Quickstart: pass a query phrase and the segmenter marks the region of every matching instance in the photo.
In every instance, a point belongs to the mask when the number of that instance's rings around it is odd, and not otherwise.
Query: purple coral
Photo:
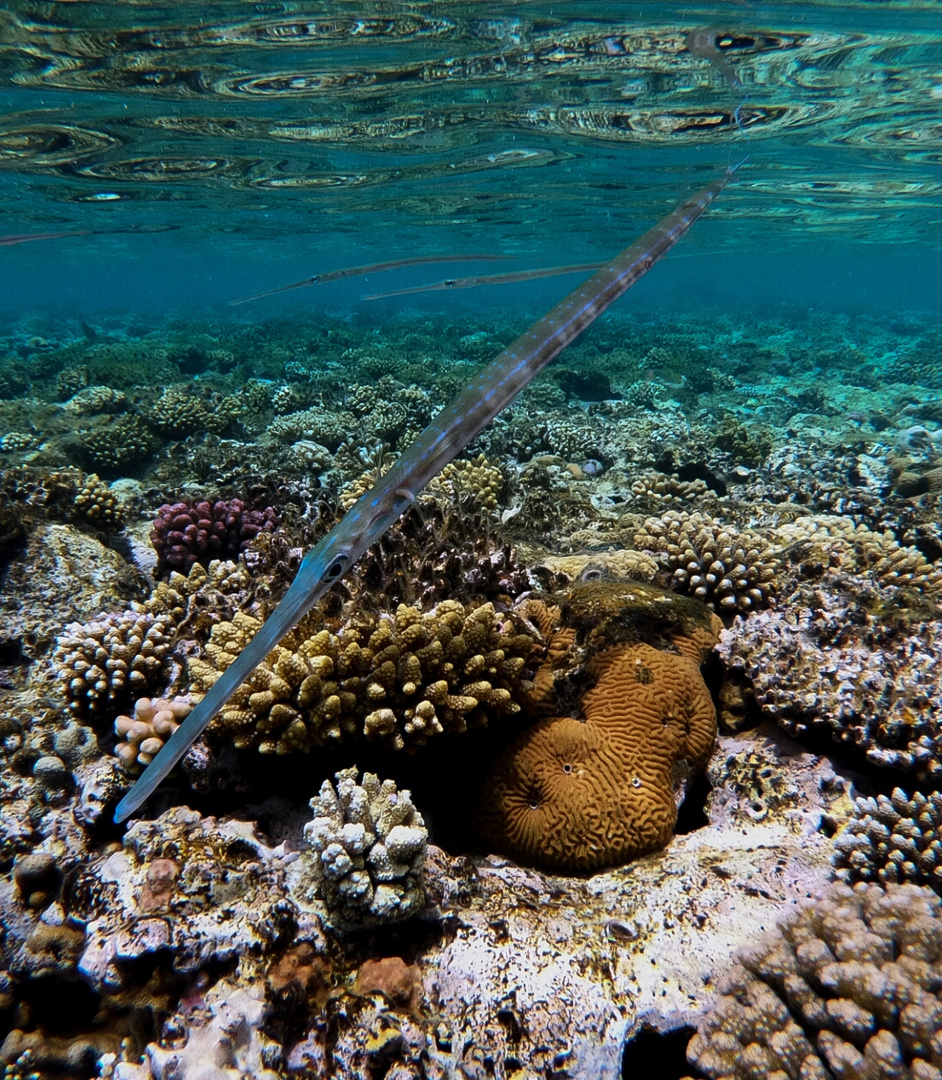
[[[171,568],[187,573],[194,563],[208,564],[212,559],[235,559],[262,531],[273,532],[278,520],[277,512],[270,506],[260,510],[246,510],[241,499],[230,500],[183,502],[161,505],[150,537],[158,557],[158,572]]]

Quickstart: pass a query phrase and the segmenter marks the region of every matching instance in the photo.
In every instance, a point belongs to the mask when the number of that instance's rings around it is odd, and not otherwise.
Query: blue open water
[[[625,304],[743,307],[781,303],[842,309],[938,309],[942,212],[942,14],[933,3],[532,3],[357,3],[158,4],[9,2],[0,17],[0,234],[88,228],[93,235],[4,248],[0,265],[0,310],[144,308],[209,307],[333,267],[432,252],[487,251],[514,257],[515,263],[480,272],[600,259],[618,250],[705,181],[748,154],[742,176],[698,230]],[[361,294],[448,276],[427,268],[265,302],[258,315],[344,308],[361,311]],[[575,282],[568,278],[452,297],[435,294],[412,302],[430,310],[506,306],[534,316]],[[696,29],[709,29],[740,85],[685,43]]]

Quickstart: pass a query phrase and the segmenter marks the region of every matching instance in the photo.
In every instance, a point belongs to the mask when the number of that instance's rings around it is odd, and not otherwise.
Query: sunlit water
[[[697,6],[662,3],[359,3],[157,4],[9,2],[0,13],[0,233],[89,229],[90,235],[0,248],[0,303],[6,310],[80,308],[87,317],[102,309],[208,307],[338,266],[430,253],[485,251],[513,258],[503,266],[424,268],[287,294],[238,311],[239,317],[365,309],[361,295],[450,276],[599,259],[616,252],[691,192],[748,154],[749,161],[710,216],[624,304],[734,309],[781,303],[841,309],[939,309],[942,184],[942,15],[936,3],[731,3]],[[576,283],[565,277],[543,283],[413,297],[408,304],[421,310],[517,308],[526,322]],[[690,44],[697,31],[716,47],[721,63]]]

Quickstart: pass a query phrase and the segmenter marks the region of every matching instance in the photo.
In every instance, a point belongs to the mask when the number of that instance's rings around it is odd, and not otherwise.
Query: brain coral
[[[428,833],[408,791],[398,791],[394,782],[366,772],[358,785],[356,767],[336,773],[336,787],[325,780],[318,796],[309,802],[315,818],[304,827],[304,837],[314,850],[313,877],[335,927],[358,928],[407,918],[424,907],[425,897],[423,879]]]
[[[835,841],[835,875],[844,882],[873,881],[927,885],[937,892],[942,892],[942,793],[936,791],[927,796],[917,792],[910,798],[901,788],[894,788],[891,797],[861,798],[855,799],[855,814]]]
[[[523,677],[535,638],[521,631],[512,615],[499,617],[491,603],[469,608],[456,601],[444,601],[426,612],[400,604],[395,615],[361,612],[335,633],[325,627],[318,613],[308,616],[277,646],[232,697],[210,730],[227,732],[238,747],[256,746],[262,754],[307,750],[328,741],[359,733],[397,748],[420,744],[442,731],[457,732],[520,708],[515,698],[524,696]],[[231,621],[214,626],[206,651],[207,660],[189,660],[193,691],[204,694],[261,626],[261,621],[239,612]]]
[[[699,671],[699,660],[636,643],[614,646],[599,653],[587,666],[597,682],[582,698],[583,719],[554,717],[542,720],[515,739],[497,761],[478,808],[478,825],[483,839],[493,847],[527,863],[558,870],[584,870],[622,863],[663,846],[670,839],[676,819],[674,784],[679,772],[704,765],[712,749],[716,732],[716,712]]]
[[[832,884],[819,899],[804,902],[764,941],[740,957],[720,984],[720,996],[688,1046],[688,1058],[711,1080],[939,1080],[942,1070],[942,903],[933,892],[915,885]]]

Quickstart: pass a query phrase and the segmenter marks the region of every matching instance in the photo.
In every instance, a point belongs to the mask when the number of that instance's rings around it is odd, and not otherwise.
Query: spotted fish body
[[[566,297],[487,366],[432,421],[375,486],[360,498],[333,530],[308,552],[282,602],[159,752],[115,810],[117,823],[131,816],[152,793],[244,681],[300,619],[378,538],[413,504],[420,491],[565,348],[679,241],[733,177],[736,166],[690,198]]]

